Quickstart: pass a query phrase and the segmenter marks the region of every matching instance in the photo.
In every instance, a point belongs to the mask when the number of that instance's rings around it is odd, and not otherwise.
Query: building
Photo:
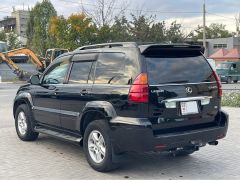
[[[211,39],[207,39],[206,42],[207,45],[206,50],[206,56],[209,57],[221,49],[229,51],[235,49],[240,49],[240,37],[231,37],[227,38],[223,38]]]
[[[216,52],[209,56],[209,58],[214,59],[217,65],[218,64],[223,62],[227,62],[227,61],[231,62],[235,62],[240,61],[240,48],[234,48],[230,50],[227,50],[223,48],[220,49]]]
[[[26,35],[27,25],[29,18],[29,11],[23,10],[14,10],[11,14],[11,16],[6,17],[2,20],[0,20],[0,28],[4,28],[2,29],[7,32],[12,31],[16,32],[18,34],[19,38],[23,45],[26,45],[27,39]]]

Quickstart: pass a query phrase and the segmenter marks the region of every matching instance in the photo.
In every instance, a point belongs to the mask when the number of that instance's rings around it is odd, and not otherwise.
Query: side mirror
[[[40,84],[40,80],[39,75],[33,75],[30,77],[30,81],[29,82],[34,85],[39,85]]]

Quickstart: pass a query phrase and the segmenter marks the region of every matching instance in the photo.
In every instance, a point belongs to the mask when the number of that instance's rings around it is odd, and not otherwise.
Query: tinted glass
[[[146,58],[147,66],[149,77],[149,83],[152,84],[174,83],[189,83],[204,82],[215,81],[215,80],[212,75],[212,71],[209,65],[203,56],[195,56],[193,57],[182,57],[176,58],[172,57],[168,58],[167,57],[161,58]]]
[[[81,84],[88,83],[88,80],[90,76],[91,68],[93,63],[91,62],[74,62],[72,67],[69,79],[69,84]]]
[[[69,65],[69,61],[65,60],[67,61],[64,61],[60,63],[53,65],[45,75],[43,81],[44,84],[59,84],[63,83],[68,70]]]
[[[130,83],[131,79],[131,78],[128,73],[125,73],[126,67],[126,59],[125,54],[121,53],[104,53],[100,55],[96,66],[95,79],[94,83],[97,84],[118,84],[125,85]]]

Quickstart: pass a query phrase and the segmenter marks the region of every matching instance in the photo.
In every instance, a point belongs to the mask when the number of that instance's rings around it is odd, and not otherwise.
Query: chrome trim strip
[[[174,86],[187,85],[191,85],[206,84],[213,84],[218,82],[215,81],[211,82],[207,82],[193,83],[176,83],[164,84],[152,85],[148,85],[154,87],[158,87],[161,86],[159,87],[166,86]]]
[[[152,125],[150,121],[146,118],[136,118],[122,117],[118,116],[110,120],[110,123],[112,123],[126,124],[130,125],[145,126],[150,126]]]
[[[81,113],[71,111],[61,110],[56,109],[48,108],[33,106],[32,109],[35,110],[44,111],[53,113],[65,115],[78,117],[80,114]]]
[[[191,97],[179,98],[175,98],[163,100],[162,99],[161,103],[166,103],[175,102],[190,101],[204,100],[208,99],[212,99],[212,96],[200,96],[196,97]]]

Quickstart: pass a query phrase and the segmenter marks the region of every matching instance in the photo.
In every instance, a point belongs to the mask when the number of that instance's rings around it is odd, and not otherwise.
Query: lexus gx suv
[[[203,55],[204,49],[200,46],[184,44],[158,44],[138,45],[132,42],[116,43],[100,44],[81,47],[73,51],[60,56],[46,69],[42,75],[33,75],[28,84],[19,88],[14,101],[13,110],[17,135],[23,141],[35,141],[40,133],[82,144],[86,158],[91,167],[98,171],[109,171],[116,167],[118,162],[116,157],[128,152],[168,151],[177,155],[188,155],[207,145],[217,145],[219,140],[226,136],[228,125],[228,115],[221,110],[221,100],[222,92],[220,80]]]

